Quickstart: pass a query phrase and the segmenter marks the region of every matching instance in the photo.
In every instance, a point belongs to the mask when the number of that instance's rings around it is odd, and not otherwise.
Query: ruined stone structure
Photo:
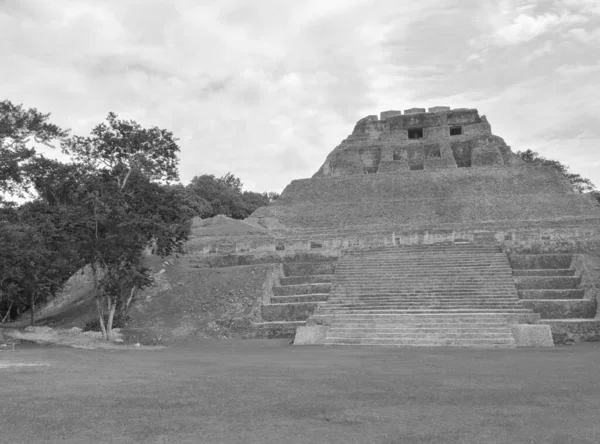
[[[600,333],[596,299],[600,280],[596,262],[600,249],[600,209],[592,197],[576,193],[555,169],[524,164],[501,138],[492,134],[490,123],[477,110],[436,107],[428,110],[416,108],[403,111],[387,111],[360,119],[351,135],[332,151],[312,178],[292,181],[274,204],[258,209],[246,222],[257,228],[250,236],[207,236],[193,247],[208,265],[232,265],[256,262],[283,263],[280,281],[273,287],[271,300],[264,302],[263,317],[276,331],[292,333],[301,326],[296,342],[318,342],[330,344],[429,345],[490,345],[507,346],[546,343],[544,328],[552,327],[555,340],[565,337],[595,337]],[[475,331],[468,324],[480,326]]]

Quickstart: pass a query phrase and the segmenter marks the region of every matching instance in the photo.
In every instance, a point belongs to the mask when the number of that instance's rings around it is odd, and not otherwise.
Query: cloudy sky
[[[357,119],[385,110],[436,106],[475,107],[489,119],[494,133],[504,138],[514,151],[530,148],[562,162],[600,186],[600,0],[74,0],[0,0],[0,98],[52,113],[54,122],[84,136],[111,111],[142,124],[169,129],[180,139],[182,183],[205,172],[219,176],[230,171],[243,180],[246,190],[280,191],[293,179],[312,176],[332,149],[350,134]]]

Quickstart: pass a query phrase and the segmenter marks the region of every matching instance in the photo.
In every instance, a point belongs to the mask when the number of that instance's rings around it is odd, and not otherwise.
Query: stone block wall
[[[466,167],[486,165],[494,165],[506,163],[513,156],[509,148],[502,139],[491,134],[491,128],[485,117],[479,117],[477,110],[464,109],[455,111],[421,112],[414,114],[402,114],[398,111],[387,111],[382,113],[382,119],[378,120],[376,116],[368,116],[357,123],[352,134],[330,153],[322,166],[313,177],[334,177],[350,175],[369,174],[379,172],[379,168],[372,165],[365,165],[364,152],[378,152],[381,161],[394,161],[394,153],[401,149],[410,152],[412,157],[417,158],[427,145],[433,143],[450,144],[453,150],[447,150],[445,157],[449,159],[446,164],[450,167],[456,165]],[[476,161],[471,163],[473,148],[482,144],[493,145],[498,149],[488,148],[479,148],[475,151]],[[412,169],[422,169],[423,165],[422,158],[410,161]],[[422,130],[422,137],[410,138],[408,133],[416,128]],[[461,134],[450,136],[450,128],[457,125],[461,126]],[[502,156],[491,156],[480,153],[499,150]],[[388,166],[382,172],[401,171]],[[450,157],[460,157],[451,161]]]

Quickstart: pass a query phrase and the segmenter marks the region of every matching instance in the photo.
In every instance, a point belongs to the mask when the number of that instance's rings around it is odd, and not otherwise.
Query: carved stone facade
[[[411,170],[435,170],[443,168],[453,168],[491,166],[520,163],[518,157],[513,154],[502,138],[492,134],[490,126],[485,116],[479,116],[477,109],[459,109],[451,110],[450,107],[439,106],[431,108],[426,113],[424,108],[414,108],[403,111],[383,111],[379,119],[374,115],[363,118],[356,125],[352,134],[330,153],[323,165],[313,177],[340,176],[396,172],[400,173]]]

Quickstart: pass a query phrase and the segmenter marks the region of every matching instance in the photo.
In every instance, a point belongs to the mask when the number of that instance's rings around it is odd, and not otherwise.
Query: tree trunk
[[[10,313],[11,310],[14,303],[12,300],[3,318],[1,319],[0,324],[4,324],[7,318],[9,317]]]
[[[102,338],[103,340],[107,340],[107,333],[106,328],[104,322],[102,305],[100,300],[97,296],[96,301],[96,303],[99,319],[100,326],[102,334]]]
[[[131,303],[134,297],[136,288],[135,285],[131,290],[130,294],[126,302],[123,306],[121,312],[122,317],[124,318],[127,314]]]
[[[109,313],[108,317],[107,334],[107,340],[111,339],[112,333],[112,328],[114,316],[116,308],[116,301],[112,301],[109,297],[108,305],[109,303]]]
[[[34,326],[35,322],[35,292],[32,291],[30,294],[30,322],[31,326]]]
[[[97,273],[96,264],[92,263],[91,265],[94,283],[94,289],[97,311],[99,319],[100,328],[102,333],[102,339],[105,340],[107,339],[107,334],[104,322],[103,311],[99,293],[98,277]]]

